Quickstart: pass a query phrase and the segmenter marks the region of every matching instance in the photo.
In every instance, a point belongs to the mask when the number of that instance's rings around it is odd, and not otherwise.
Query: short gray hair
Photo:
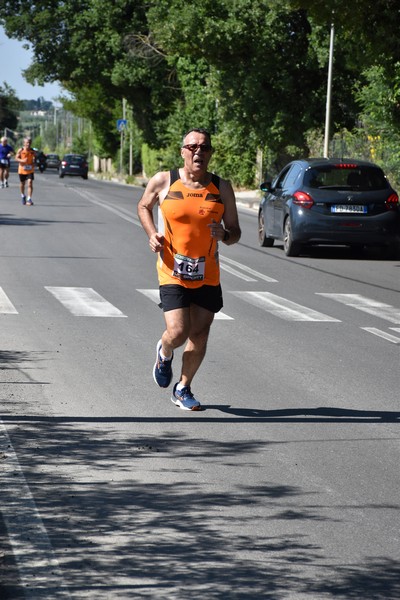
[[[183,136],[182,141],[182,145],[184,145],[185,138],[191,133],[193,132],[200,133],[208,137],[210,144],[211,146],[211,135],[209,131],[207,129],[203,128],[190,128]]]

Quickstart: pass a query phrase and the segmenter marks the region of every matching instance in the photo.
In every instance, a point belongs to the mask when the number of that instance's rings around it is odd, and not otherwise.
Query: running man
[[[34,151],[31,147],[31,138],[27,137],[24,140],[23,148],[19,149],[15,158],[19,163],[18,170],[20,182],[20,188],[22,204],[30,206],[33,205],[32,195],[33,193],[33,185],[35,164],[36,156]],[[25,194],[25,187],[27,181],[28,198]]]
[[[9,176],[10,164],[10,157],[14,154],[14,150],[12,146],[8,144],[8,139],[4,135],[1,139],[0,148],[0,188],[8,188],[9,186],[8,180]]]
[[[201,404],[194,396],[191,390],[192,381],[204,358],[211,325],[215,315],[223,307],[218,249],[219,242],[230,245],[239,241],[241,235],[234,193],[230,182],[208,171],[208,165],[213,151],[209,131],[199,128],[188,130],[183,139],[181,153],[184,163],[182,168],[157,173],[149,181],[138,206],[138,215],[149,240],[150,249],[158,254],[157,265],[160,294],[166,327],[156,347],[156,360],[153,370],[153,376],[159,387],[168,388],[172,379],[172,361],[175,349],[185,344],[179,381],[174,385],[171,398],[172,402],[184,410],[201,410]],[[159,208],[158,232],[153,217],[153,209],[157,203]]]

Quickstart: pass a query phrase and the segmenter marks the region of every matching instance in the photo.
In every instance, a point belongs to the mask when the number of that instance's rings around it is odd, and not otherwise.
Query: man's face
[[[206,171],[212,154],[212,150],[208,136],[203,133],[195,132],[191,132],[184,138],[184,143],[181,149],[181,155],[183,158],[186,167],[193,171]]]
[[[2,139],[2,144],[3,146],[7,145],[7,139]]]

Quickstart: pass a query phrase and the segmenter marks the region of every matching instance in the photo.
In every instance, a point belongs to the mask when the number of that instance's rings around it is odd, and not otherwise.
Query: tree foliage
[[[16,130],[18,123],[18,113],[22,105],[16,96],[15,90],[14,90],[4,82],[3,86],[0,86],[0,130],[7,128],[11,130]]]
[[[379,77],[384,88],[394,81],[394,89],[387,100],[383,97],[381,115],[390,115],[388,123],[399,129],[400,50],[396,40],[400,13],[397,0],[334,0],[328,4],[325,0],[204,0],[200,3],[183,3],[179,0],[115,0],[111,4],[98,0],[38,0],[29,6],[21,0],[2,0],[0,18],[9,36],[24,40],[32,46],[34,61],[24,74],[32,84],[58,80],[71,95],[63,101],[67,109],[91,120],[98,154],[114,155],[120,145],[114,121],[122,116],[122,98],[126,99],[138,139],[156,150],[157,162],[167,167],[179,158],[179,141],[184,131],[193,126],[206,126],[213,133],[216,150],[213,163],[221,174],[232,178],[236,184],[248,185],[254,180],[256,151],[261,148],[276,167],[294,155],[308,153],[310,133],[324,124],[330,23],[334,20],[336,31],[332,117],[336,129],[352,129],[359,119],[359,113],[374,110],[372,68],[379,65]]]

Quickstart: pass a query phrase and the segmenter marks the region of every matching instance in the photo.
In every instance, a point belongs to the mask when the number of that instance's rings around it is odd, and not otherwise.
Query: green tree
[[[114,123],[121,115],[122,98],[127,99],[135,129],[141,133],[134,139],[146,142],[164,166],[170,166],[179,159],[179,138],[189,126],[207,126],[213,134],[216,150],[214,161],[221,173],[247,185],[253,180],[256,153],[260,147],[275,169],[290,157],[307,153],[311,133],[324,125],[330,24],[334,10],[336,29],[332,118],[336,130],[353,128],[358,118],[360,95],[355,91],[370,85],[367,68],[380,64],[386,85],[392,81],[396,90],[400,88],[400,76],[395,66],[400,60],[396,39],[400,16],[394,0],[355,0],[350,4],[340,0],[327,3],[322,0],[205,0],[195,4],[172,0],[117,0],[107,4],[100,0],[38,0],[27,9],[23,0],[2,0],[0,16],[8,34],[32,45],[34,61],[24,74],[31,84],[59,80],[72,97],[63,100],[65,108],[91,120],[97,154],[118,156],[119,136]],[[386,110],[391,110],[393,126],[400,127],[399,102],[387,102]]]
[[[14,131],[18,125],[18,114],[21,107],[21,103],[17,97],[16,98],[15,90],[10,87],[5,81],[1,87],[0,85],[0,130],[7,128]]]

